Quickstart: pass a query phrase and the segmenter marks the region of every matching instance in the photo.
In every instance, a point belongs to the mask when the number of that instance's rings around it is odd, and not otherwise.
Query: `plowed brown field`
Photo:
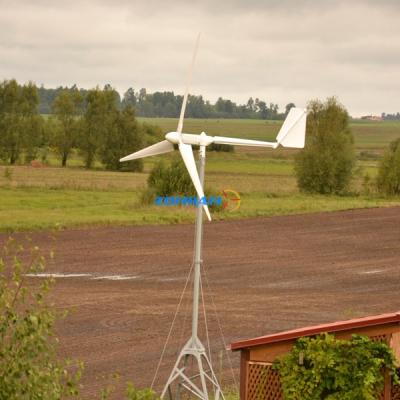
[[[252,219],[237,221],[205,223],[204,248],[204,263],[227,343],[235,340],[317,323],[400,310],[400,208],[382,208],[321,214]],[[70,315],[58,325],[62,355],[83,360],[86,366],[83,394],[90,400],[108,382],[104,377],[117,371],[121,374],[119,388],[114,394],[115,398],[121,398],[122,383],[129,379],[139,386],[150,386],[161,351],[191,264],[193,243],[193,225],[175,225],[170,226],[118,227],[60,231],[53,236],[48,233],[33,233],[29,235],[44,251],[54,247],[56,257],[48,266],[49,272],[69,274],[88,274],[84,276],[58,278],[51,296],[57,307],[70,310]],[[190,310],[189,292],[185,297],[155,388],[160,389],[175,359],[176,352],[189,333],[190,321],[186,316]],[[209,291],[205,284],[206,306],[216,369],[219,374],[222,345]],[[232,380],[225,354],[222,358],[223,381],[228,385]],[[233,364],[237,366],[237,354],[233,354]],[[0,235],[0,241],[4,241],[6,235]],[[41,278],[30,278],[31,283]]]

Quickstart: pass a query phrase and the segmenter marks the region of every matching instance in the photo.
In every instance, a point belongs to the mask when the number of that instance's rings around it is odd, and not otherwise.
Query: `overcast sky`
[[[137,88],[146,87],[149,91],[162,90],[173,90],[177,93],[183,93],[186,73],[190,61],[197,32],[201,31],[202,35],[193,78],[193,92],[213,101],[219,96],[243,103],[251,96],[279,104],[281,108],[290,101],[302,107],[311,99],[336,95],[354,116],[400,111],[400,0],[355,0],[351,1],[329,0],[232,0],[193,1],[187,0],[78,0],[59,1],[55,0],[0,0],[0,79],[16,78],[20,83],[30,80],[49,87],[75,84],[86,88],[109,83],[122,93],[129,87]]]

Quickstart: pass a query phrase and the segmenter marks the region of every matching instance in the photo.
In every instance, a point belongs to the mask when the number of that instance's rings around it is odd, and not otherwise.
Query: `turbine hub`
[[[179,134],[176,132],[170,132],[165,135],[166,140],[173,144],[178,144],[179,142]]]

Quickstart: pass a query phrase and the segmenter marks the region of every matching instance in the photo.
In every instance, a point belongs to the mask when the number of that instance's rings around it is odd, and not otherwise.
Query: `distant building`
[[[381,121],[383,120],[382,116],[370,115],[366,115],[368,116],[361,116],[361,119],[364,120],[377,121]]]

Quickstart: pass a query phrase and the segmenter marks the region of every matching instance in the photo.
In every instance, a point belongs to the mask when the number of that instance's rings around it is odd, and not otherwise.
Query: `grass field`
[[[221,120],[211,119],[207,120],[195,119],[185,119],[185,131],[188,133],[198,133],[204,130],[207,134],[214,135],[227,136],[249,138],[259,140],[273,140],[278,132],[283,121],[247,120],[241,120],[231,119]],[[369,150],[381,151],[391,141],[400,137],[400,121],[372,121],[354,120],[351,124],[351,128],[355,138],[355,144],[358,151]],[[165,132],[175,130],[177,125],[177,120],[172,118],[138,118],[142,121],[159,125]]]
[[[136,192],[111,190],[105,191],[34,188],[1,188],[0,217],[0,231],[10,232],[24,230],[59,229],[70,227],[116,224],[120,225],[133,224],[160,224],[190,222],[194,221],[194,209],[190,207],[173,207],[141,206],[138,202],[138,196]],[[234,219],[246,217],[281,215],[343,210],[347,209],[384,206],[400,205],[400,201],[396,200],[350,196],[346,197],[306,195],[300,194],[287,194],[269,195],[263,191],[241,195],[241,206],[238,211],[213,213],[214,220],[226,219]]]
[[[76,154],[70,159],[69,168],[59,168],[55,155],[49,154],[49,167],[37,168],[22,166],[9,167],[0,165],[0,231],[26,230],[107,224],[175,223],[193,221],[195,210],[182,207],[157,207],[153,205],[143,206],[139,200],[141,191],[145,188],[148,174],[158,157],[146,159],[144,173],[125,173],[104,171],[98,162],[95,170],[87,171],[82,168],[82,162]],[[360,194],[362,178],[366,172],[372,177],[376,175],[378,158],[390,141],[400,136],[400,123],[354,122],[352,126],[359,158],[352,185],[353,196],[311,196],[298,193],[293,170],[293,157],[296,151],[290,150],[256,150],[241,148],[232,153],[207,152],[206,187],[216,192],[229,188],[240,192],[242,199],[240,210],[234,212],[214,213],[214,219],[225,219],[267,215],[303,213],[381,206],[400,205],[400,198],[384,199]],[[184,131],[197,132],[203,130],[212,135],[238,136],[256,139],[273,140],[280,127],[280,122],[253,120],[201,120],[187,119]],[[141,119],[160,125],[164,131],[175,130],[176,119]]]

